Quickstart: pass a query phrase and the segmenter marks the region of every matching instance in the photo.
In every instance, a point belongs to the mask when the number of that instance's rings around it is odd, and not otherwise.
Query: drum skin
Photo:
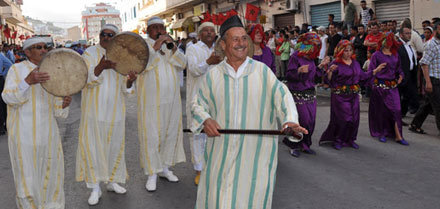
[[[49,93],[55,96],[69,96],[77,93],[82,90],[85,86],[87,82],[88,74],[88,69],[86,63],[83,59],[78,53],[71,49],[61,48],[63,49],[56,49],[52,50],[46,54],[39,64],[39,72],[48,72],[50,78],[47,82],[41,83],[42,87]]]
[[[131,32],[123,32],[116,35],[110,42],[106,50],[106,59],[116,63],[115,70],[119,73],[123,75],[128,75],[132,71],[138,74],[142,72],[146,67],[148,63],[149,53],[148,45],[144,39],[139,35],[135,33]]]
[[[220,38],[216,41],[215,46],[215,54],[223,59],[224,59],[225,55],[223,50],[222,50],[220,42],[221,40],[221,38]],[[254,54],[254,45],[252,40],[249,35],[247,38],[248,42],[248,57],[252,58]]]

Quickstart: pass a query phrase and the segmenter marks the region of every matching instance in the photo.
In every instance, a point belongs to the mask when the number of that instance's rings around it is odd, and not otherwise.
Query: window
[[[125,22],[127,22],[127,15],[125,11],[124,16]]]
[[[136,17],[136,7],[133,7],[133,15],[135,19]]]

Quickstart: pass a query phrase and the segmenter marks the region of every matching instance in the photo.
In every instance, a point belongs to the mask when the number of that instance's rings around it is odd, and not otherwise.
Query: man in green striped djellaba
[[[205,153],[205,166],[200,179],[197,196],[196,209],[270,209],[272,204],[272,195],[274,190],[278,151],[278,137],[265,135],[239,135],[219,134],[218,129],[278,129],[278,120],[283,126],[283,131],[292,130],[298,133],[308,133],[305,129],[299,126],[297,112],[292,96],[286,86],[279,81],[268,66],[247,56],[248,48],[248,37],[238,16],[232,16],[221,25],[220,32],[221,39],[220,43],[226,58],[206,74],[202,81],[196,96],[192,102],[192,112],[193,118],[191,129],[194,133],[200,133],[203,129],[209,137],[207,141]]]

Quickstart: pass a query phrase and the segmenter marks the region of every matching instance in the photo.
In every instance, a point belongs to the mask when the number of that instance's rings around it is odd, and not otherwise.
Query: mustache
[[[245,49],[248,47],[244,46],[237,46],[233,48],[236,50]]]

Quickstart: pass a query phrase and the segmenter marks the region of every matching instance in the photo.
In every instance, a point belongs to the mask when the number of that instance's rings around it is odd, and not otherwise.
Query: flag
[[[233,9],[231,9],[231,10],[227,12],[227,19],[230,17],[237,15],[238,15],[237,11]]]
[[[218,25],[222,25],[224,21],[225,21],[229,18],[223,13],[219,13],[218,16]]]
[[[4,28],[3,32],[6,38],[10,38],[11,37],[10,30],[7,24],[5,26],[5,30]]]
[[[219,25],[218,20],[218,15],[214,14],[211,15],[213,24],[218,25]]]
[[[23,34],[19,36],[20,41],[21,40],[24,40],[25,38],[25,36]]]
[[[16,39],[17,35],[17,31],[14,31],[12,35],[12,39]]]
[[[29,35],[25,37],[25,39],[29,39],[31,37]]]
[[[246,6],[245,20],[246,19],[250,21],[256,21],[256,19],[257,19],[260,8],[257,7],[253,5],[248,3]]]
[[[207,12],[202,15],[204,16],[202,21],[201,22],[201,23],[208,22],[212,22],[212,18],[209,12],[208,10]]]

